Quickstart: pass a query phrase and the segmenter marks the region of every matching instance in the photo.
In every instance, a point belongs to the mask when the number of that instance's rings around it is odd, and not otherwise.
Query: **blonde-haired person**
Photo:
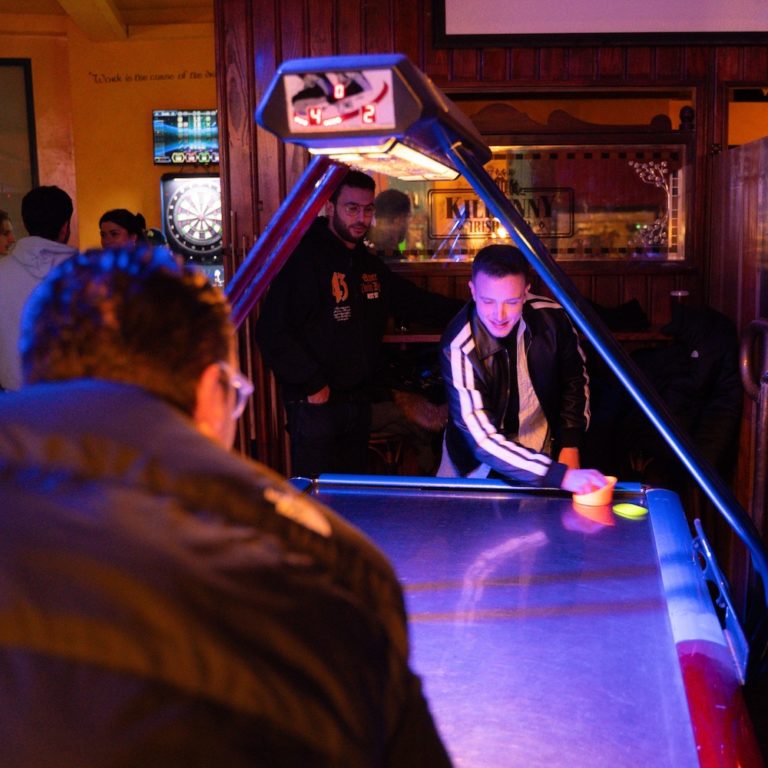
[[[9,213],[4,210],[0,209],[0,257],[8,255],[11,251],[16,241],[15,235],[11,219]]]

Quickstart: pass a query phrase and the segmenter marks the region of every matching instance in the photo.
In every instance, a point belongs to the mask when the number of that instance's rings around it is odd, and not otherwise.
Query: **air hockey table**
[[[236,327],[242,324],[351,166],[412,181],[442,181],[464,176],[567,312],[745,545],[756,584],[757,619],[746,638],[739,615],[700,526],[692,533],[678,498],[669,491],[619,484],[614,501],[635,506],[634,515],[617,514],[615,507],[583,509],[558,490],[512,488],[500,481],[441,481],[434,478],[328,477],[295,483],[362,529],[391,559],[404,586],[412,636],[414,668],[422,675],[436,720],[458,767],[527,766],[762,766],[742,696],[742,683],[768,672],[768,553],[756,528],[724,482],[716,475],[579,291],[484,168],[491,151],[469,119],[401,53],[294,60],[281,63],[257,110],[256,123],[283,141],[305,147],[313,157],[226,287]]]
[[[314,480],[294,479],[297,486],[359,527],[391,558],[403,585],[410,625],[413,667],[422,677],[433,714],[456,765],[465,768],[508,768],[512,766],[637,766],[672,767],[762,765],[740,693],[739,633],[722,630],[680,501],[672,492],[619,483],[611,507],[580,507],[564,492],[511,488],[502,481],[331,475]],[[612,511],[618,503],[629,506],[630,517]]]

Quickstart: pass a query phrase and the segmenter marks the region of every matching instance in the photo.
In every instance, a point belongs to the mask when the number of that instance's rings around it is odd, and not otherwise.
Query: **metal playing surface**
[[[329,485],[314,486],[313,495],[365,531],[390,556],[404,585],[411,628],[414,667],[422,677],[432,710],[457,766],[477,768],[519,766],[699,766],[661,573],[651,515],[638,519],[623,518],[602,507],[579,515],[570,498],[518,493],[353,488]]]

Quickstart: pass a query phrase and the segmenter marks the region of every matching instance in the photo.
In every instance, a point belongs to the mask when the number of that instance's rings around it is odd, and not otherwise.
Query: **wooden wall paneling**
[[[646,275],[642,274],[627,274],[620,280],[620,288],[619,303],[622,304],[634,299],[636,299],[650,320],[651,314],[651,308],[648,287],[648,279]]]
[[[336,10],[335,20],[336,34],[334,53],[341,54],[355,54],[365,52],[362,23],[361,22],[361,0],[336,0],[335,4]],[[327,0],[315,0],[315,2],[331,5]]]
[[[593,300],[594,291],[593,290],[593,279],[590,275],[580,274],[581,275],[572,274],[570,277],[575,286],[581,295],[590,300]]]
[[[503,82],[509,79],[507,68],[507,64],[508,58],[506,49],[492,48],[494,49],[485,49],[480,51],[480,74],[479,79],[484,82]]]
[[[530,47],[514,48],[510,51],[510,68],[509,81],[534,81],[538,70],[538,54],[537,49]]]
[[[571,48],[569,51],[568,60],[569,79],[581,82],[586,81],[592,81],[596,80],[597,70],[597,48],[589,46]]]
[[[712,52],[710,47],[706,46],[690,46],[686,48],[685,55],[684,70],[686,78],[693,79],[704,80],[711,74],[712,62]]]
[[[534,78],[541,82],[546,82],[553,85],[558,84],[566,85],[570,79],[567,64],[567,54],[566,49],[559,47],[547,47],[538,50],[538,71],[534,73]]]
[[[605,307],[614,307],[621,303],[621,298],[618,281],[614,275],[595,275],[592,280],[592,295],[587,297],[593,301]]]
[[[628,81],[635,82],[648,82],[652,79],[654,58],[652,48],[648,46],[630,46],[625,50],[626,66],[626,76]]]
[[[768,45],[752,46],[742,50],[744,76],[753,82],[764,85],[768,77]]]
[[[622,48],[617,46],[602,46],[597,49],[597,79],[604,80],[608,79],[612,80],[621,78],[625,75],[626,67],[625,56],[626,48]]]
[[[452,52],[451,59],[451,82],[455,84],[462,82],[461,81],[476,82],[480,81],[480,55],[477,49],[468,48],[466,49],[457,49]]]
[[[415,0],[420,4],[425,21],[424,28],[424,43],[422,53],[422,59],[419,64],[423,71],[437,83],[444,84],[449,81],[450,63],[449,52],[447,48],[437,48],[433,45],[434,31],[434,20],[432,6],[432,0]],[[414,0],[408,0],[408,2],[414,2]]]
[[[242,235],[254,231],[256,214],[250,191],[255,185],[255,174],[252,118],[247,105],[253,100],[252,49],[245,31],[251,28],[251,17],[248,9],[240,3],[229,1],[217,6],[217,35],[215,41],[219,75],[217,85],[221,132],[226,140],[222,142],[220,169],[222,192],[224,239],[230,270],[235,269],[242,259]]]
[[[363,12],[362,19],[364,31],[364,51],[369,54],[394,52],[394,41],[393,16],[391,4],[391,0],[380,0],[376,3],[363,3]]]
[[[323,0],[307,0],[305,37],[300,39],[305,40],[305,51],[300,55],[316,57],[329,55],[335,52],[335,45],[336,39],[334,31],[336,22],[333,4]]]
[[[715,61],[716,73],[718,81],[740,80],[745,79],[748,75],[743,68],[744,59],[742,54],[744,49],[740,47],[730,46],[720,46],[715,49]]]
[[[653,275],[651,280],[648,281],[649,312],[649,316],[652,326],[658,327],[670,321],[670,291],[678,289],[679,283],[676,275],[661,273]]]
[[[423,59],[422,52],[423,48],[422,44],[424,33],[424,26],[425,20],[423,15],[419,13],[420,8],[418,2],[412,2],[407,4],[397,3],[392,11],[394,42],[394,52],[405,54],[418,67]]]
[[[683,50],[678,46],[657,46],[655,49],[655,70],[653,74],[653,78],[656,82],[663,83],[671,81],[680,81],[682,78]]]
[[[279,12],[275,19],[275,25],[271,31],[268,27],[263,28],[263,33],[267,35],[271,32],[279,43],[278,55],[274,63],[275,69],[282,61],[309,55],[309,47],[312,36],[308,28],[308,21],[309,11],[306,4],[312,0],[282,0],[279,5]],[[318,30],[318,35],[322,40],[323,34],[322,30]],[[261,0],[260,5],[265,5],[267,0]]]

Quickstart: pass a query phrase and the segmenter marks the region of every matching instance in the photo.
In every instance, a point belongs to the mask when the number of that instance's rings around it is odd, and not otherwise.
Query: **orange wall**
[[[126,208],[143,213],[149,226],[161,227],[160,208],[160,177],[167,172],[193,172],[197,169],[153,165],[152,144],[152,109],[216,108],[213,33],[205,38],[157,39],[135,39],[114,43],[91,43],[70,23],[69,67],[71,80],[81,248],[99,245],[98,220],[105,211],[114,208]]]
[[[153,27],[142,36],[119,42],[91,43],[67,17],[1,14],[0,53],[3,58],[31,58],[40,184],[56,184],[70,193],[75,201],[75,223],[71,243],[82,248],[99,245],[98,220],[105,210],[119,206],[144,213],[149,226],[160,226],[160,177],[165,171],[194,172],[195,168],[153,166],[151,110],[167,108],[216,108],[213,30],[198,37],[161,37],[160,27]],[[16,223],[17,232],[25,234],[20,221]]]
[[[38,165],[40,184],[58,185],[77,200],[72,115],[71,88],[69,75],[67,31],[64,17],[24,15],[3,15],[0,34],[0,57],[30,59],[32,72]],[[77,244],[78,232],[77,207],[73,222],[72,243]],[[21,221],[14,221],[17,236],[25,234]]]

